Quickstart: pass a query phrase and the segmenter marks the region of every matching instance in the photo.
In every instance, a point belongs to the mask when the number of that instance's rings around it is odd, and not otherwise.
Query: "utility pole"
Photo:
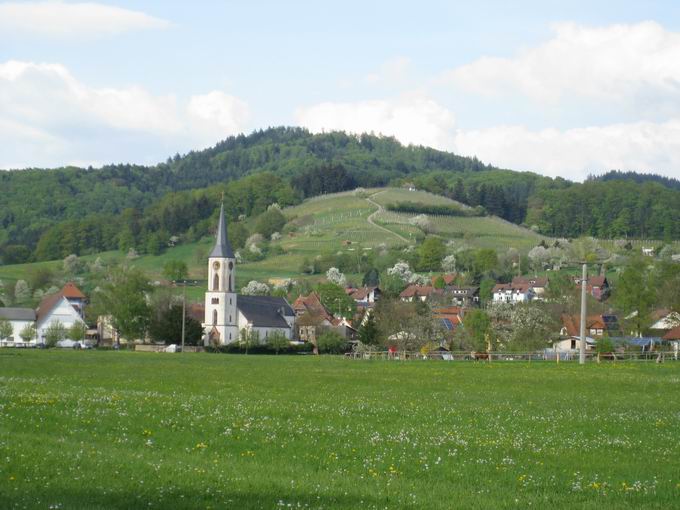
[[[587,276],[587,264],[583,263],[582,269],[581,288],[581,306],[580,329],[580,343],[579,364],[585,364],[586,354],[586,309],[587,303],[586,298]]]
[[[186,287],[189,285],[193,286],[197,284],[197,281],[191,280],[182,279],[173,281],[174,286],[180,286],[183,288],[182,301],[182,315],[181,338],[181,352],[184,353],[185,341],[186,319]]]

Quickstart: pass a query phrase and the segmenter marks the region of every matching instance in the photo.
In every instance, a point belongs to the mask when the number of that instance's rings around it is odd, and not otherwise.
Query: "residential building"
[[[536,295],[531,285],[526,283],[520,284],[506,283],[508,284],[496,284],[493,288],[493,303],[508,303],[512,304],[529,302],[534,299]]]

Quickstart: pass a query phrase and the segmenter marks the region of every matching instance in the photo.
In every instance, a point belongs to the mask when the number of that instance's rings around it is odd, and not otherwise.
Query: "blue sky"
[[[155,163],[175,153],[209,146],[228,135],[274,125],[303,125],[315,131],[334,129],[392,134],[405,143],[422,144],[478,157],[491,164],[577,179],[615,167],[680,177],[680,9],[672,2],[483,2],[345,2],[323,5],[318,2],[65,2],[0,2],[0,168],[122,162]]]

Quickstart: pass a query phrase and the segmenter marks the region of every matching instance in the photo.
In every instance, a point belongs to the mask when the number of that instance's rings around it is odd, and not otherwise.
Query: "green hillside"
[[[385,210],[384,206],[390,203],[407,201],[430,204],[456,204],[453,200],[426,192],[394,188],[374,188],[360,194],[349,192],[326,195],[309,199],[296,206],[282,210],[288,221],[283,237],[271,243],[278,255],[269,256],[261,261],[240,263],[237,275],[237,286],[242,286],[252,279],[263,281],[290,278],[315,278],[301,273],[301,265],[305,259],[327,254],[345,253],[351,256],[385,247],[405,247],[425,238],[423,230],[409,223],[415,214],[397,213]],[[529,230],[492,216],[474,217],[431,216],[432,234],[471,248],[491,248],[503,250],[513,246],[525,252],[540,242],[543,237]],[[122,251],[109,251],[82,257],[84,261],[92,263],[98,258],[106,265],[127,262],[141,269],[156,281],[162,279],[163,266],[170,260],[182,260],[188,265],[190,278],[204,280],[206,272],[206,258],[213,241],[211,237],[205,237],[199,241],[169,248],[161,255],[142,255],[130,261]],[[39,268],[49,268],[54,271],[60,270],[63,264],[61,260],[54,261],[0,266],[0,278],[5,284],[12,285],[19,279],[29,280]],[[189,290],[189,296],[200,298],[203,287]],[[249,227],[253,219],[245,219]]]

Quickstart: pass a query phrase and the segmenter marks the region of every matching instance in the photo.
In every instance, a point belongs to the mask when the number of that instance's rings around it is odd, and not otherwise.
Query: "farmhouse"
[[[619,334],[618,318],[614,315],[606,314],[589,316],[586,319],[586,334],[592,337],[601,337],[606,334],[609,335]],[[580,316],[563,314],[561,317],[562,325],[560,332],[560,336],[578,337],[580,334]]]
[[[512,278],[512,284],[517,286],[522,285],[527,285],[532,288],[537,299],[541,299],[543,298],[548,285],[548,277],[543,277],[520,276]]]
[[[374,306],[379,299],[382,291],[376,286],[365,286],[360,288],[354,288],[350,287],[346,289],[347,294],[353,299],[358,307],[366,308]]]
[[[349,321],[344,318],[336,318],[321,301],[320,297],[315,291],[306,296],[299,296],[292,305],[295,313],[299,339],[303,341],[310,342],[316,345],[316,338],[325,330],[334,330],[349,340],[355,339],[357,334],[356,330]]]
[[[23,342],[20,336],[21,331],[27,326],[35,324],[36,315],[35,310],[28,308],[0,308],[0,320],[7,320],[10,324],[12,328],[11,334],[6,338],[0,338],[1,346],[12,346],[19,342]]]
[[[410,284],[406,289],[401,292],[399,296],[401,300],[407,302],[422,301],[426,301],[436,296],[441,296],[445,293],[442,289],[438,289],[432,286],[424,285]]]
[[[599,301],[605,301],[609,296],[611,291],[609,283],[605,276],[593,276],[588,278],[586,286],[586,291]],[[580,277],[574,277],[574,280],[578,289],[581,290],[581,282]]]
[[[13,332],[4,344],[11,342],[11,346],[23,342],[20,337],[21,331],[28,325],[34,325],[38,335],[27,344],[45,343],[45,333],[52,324],[60,322],[67,331],[76,323],[84,323],[84,308],[87,301],[86,297],[73,283],[69,282],[58,292],[45,296],[36,310],[29,308],[0,308],[0,319],[7,319],[12,326]]]
[[[496,284],[493,288],[493,303],[509,303],[513,304],[532,301],[536,295],[531,285],[527,283],[513,284],[515,283],[510,283],[506,284]]]
[[[262,296],[251,296],[237,295],[235,291],[235,281],[236,259],[227,236],[227,229],[223,203],[220,210],[215,245],[208,258],[208,289],[205,295],[205,308],[203,324],[205,345],[223,345],[239,341],[242,329],[253,334],[264,341],[273,333],[280,333],[292,340],[295,323],[295,313],[285,298]]]

